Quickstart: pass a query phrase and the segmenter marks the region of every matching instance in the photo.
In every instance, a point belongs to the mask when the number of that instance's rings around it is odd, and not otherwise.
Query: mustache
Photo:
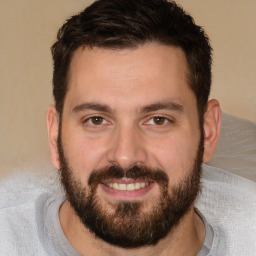
[[[120,179],[125,178],[138,179],[148,181],[152,181],[163,184],[163,185],[167,186],[169,180],[167,175],[163,170],[159,169],[155,169],[147,167],[141,167],[136,165],[126,170],[118,166],[112,166],[96,170],[93,171],[90,175],[88,181],[88,185],[91,186],[96,186],[101,183],[105,180],[114,179]]]

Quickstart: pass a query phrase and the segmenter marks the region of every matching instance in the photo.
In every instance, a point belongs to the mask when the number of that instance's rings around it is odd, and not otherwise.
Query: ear
[[[214,99],[208,101],[207,107],[206,111],[204,115],[204,149],[203,162],[209,162],[212,157],[215,151],[220,133],[221,119],[221,111],[220,106],[218,101]]]
[[[59,116],[55,107],[55,106],[52,105],[48,107],[46,114],[46,122],[48,135],[48,139],[50,150],[51,157],[53,165],[58,169],[60,168],[59,156],[58,151],[58,147],[57,143],[59,124]]]

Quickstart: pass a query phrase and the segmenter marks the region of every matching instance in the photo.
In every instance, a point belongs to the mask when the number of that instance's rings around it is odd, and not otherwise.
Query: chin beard
[[[190,174],[183,178],[174,186],[169,186],[169,180],[164,170],[135,166],[127,170],[114,166],[93,171],[88,180],[88,186],[85,187],[75,175],[75,172],[65,156],[60,137],[58,139],[59,153],[61,166],[60,171],[61,181],[65,191],[68,200],[82,223],[92,234],[108,243],[125,248],[133,248],[155,244],[161,239],[167,236],[177,226],[193,204],[200,188],[200,184],[201,168],[203,152],[203,139],[200,140],[196,157],[189,171],[185,171]],[[119,179],[124,177],[143,180],[150,180],[156,182],[160,189],[160,195],[156,198],[145,201],[121,201],[114,203],[103,201],[96,193],[97,186],[105,180],[113,178]]]

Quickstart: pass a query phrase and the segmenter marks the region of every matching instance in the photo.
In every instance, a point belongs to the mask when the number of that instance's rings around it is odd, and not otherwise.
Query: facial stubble
[[[60,171],[61,181],[65,191],[67,199],[82,223],[92,234],[108,243],[125,248],[135,248],[155,244],[161,239],[167,236],[181,221],[193,204],[200,189],[200,181],[203,150],[203,135],[201,137],[196,156],[193,165],[191,166],[187,176],[182,178],[177,185],[169,187],[169,181],[168,177],[164,171],[160,169],[153,169],[146,167],[134,166],[128,170],[124,170],[117,166],[112,166],[98,170],[92,171],[88,181],[88,185],[86,188],[79,179],[75,176],[75,172],[64,153],[64,149],[61,142],[61,136],[58,137],[58,146],[60,161]],[[156,182],[160,189],[160,197],[149,202],[137,201],[102,202],[102,200],[96,193],[98,185],[108,179],[121,179],[122,177]]]

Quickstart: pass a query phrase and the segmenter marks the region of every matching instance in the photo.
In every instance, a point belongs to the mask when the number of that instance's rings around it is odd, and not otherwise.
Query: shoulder
[[[14,173],[10,176],[6,178],[0,180],[0,209],[16,206],[26,202],[33,201],[39,195],[43,193],[54,193],[60,191],[61,187],[59,182],[59,178],[56,170],[52,168],[48,168],[43,170],[34,172],[29,172],[21,171]]]
[[[217,168],[204,165],[203,167],[202,180],[202,187],[201,192],[196,203],[196,207],[202,212],[211,225],[218,228],[221,243],[228,245],[229,255],[256,255],[256,247],[255,243],[256,231],[256,183],[223,170]]]
[[[247,206],[256,207],[256,183],[252,181],[229,172],[218,168],[205,165],[203,165],[202,177],[201,181],[202,185],[202,192],[200,197],[202,202],[209,203],[211,202],[214,205],[217,199],[221,202],[221,201],[226,202],[226,206],[224,205],[217,205],[220,207],[224,207],[228,209],[232,212],[234,212],[234,210],[246,205]]]
[[[44,219],[45,203],[54,195],[61,194],[58,176],[56,170],[49,170],[44,172],[30,173],[17,173],[5,179],[1,180],[0,185],[0,241],[1,245],[0,250],[0,255],[47,255],[45,246],[44,229],[43,225]]]

